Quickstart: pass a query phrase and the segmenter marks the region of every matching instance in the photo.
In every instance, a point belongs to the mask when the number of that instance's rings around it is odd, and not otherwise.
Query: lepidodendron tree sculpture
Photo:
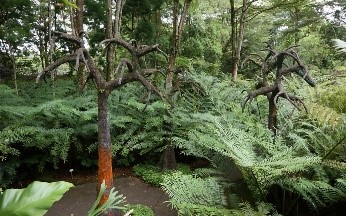
[[[98,185],[99,189],[104,180],[107,187],[100,201],[99,206],[106,202],[110,191],[113,186],[112,157],[110,129],[110,126],[108,114],[108,98],[112,91],[128,83],[136,81],[140,82],[147,90],[151,92],[153,91],[161,95],[157,90],[146,78],[147,77],[152,74],[158,72],[158,70],[154,68],[140,68],[139,63],[139,59],[149,53],[157,51],[161,51],[158,44],[151,46],[142,46],[138,47],[133,43],[128,42],[122,39],[120,36],[102,41],[100,45],[105,44],[105,49],[112,43],[113,43],[126,49],[131,55],[131,59],[126,58],[122,58],[118,66],[112,70],[115,70],[114,79],[110,81],[106,81],[90,54],[84,43],[83,32],[79,33],[80,37],[65,33],[55,31],[54,34],[64,41],[69,41],[75,44],[78,48],[76,52],[67,55],[57,60],[45,68],[43,70],[37,77],[37,83],[41,77],[57,68],[61,65],[70,62],[75,62],[77,70],[79,68],[79,64],[84,64],[89,74],[89,80],[92,79],[95,83],[98,99],[98,153],[99,157],[98,166]],[[107,215],[112,215],[112,213],[107,213]]]
[[[294,95],[287,93],[284,87],[283,77],[293,73],[297,74],[305,80],[310,86],[315,87],[315,81],[311,78],[305,65],[303,64],[298,55],[291,47],[283,51],[278,52],[269,47],[267,50],[269,51],[268,55],[264,59],[260,56],[256,54],[253,54],[261,60],[261,65],[262,79],[259,84],[257,90],[249,91],[242,105],[243,112],[247,103],[251,103],[255,98],[261,95],[265,95],[267,97],[269,105],[268,122],[268,128],[276,134],[277,130],[277,117],[278,107],[277,105],[279,98],[283,98],[290,102],[293,106],[300,110],[299,105],[302,105],[307,112],[307,109],[302,99]],[[268,74],[275,69],[275,79],[273,83],[269,85],[268,78]],[[293,60],[293,63],[290,67],[283,62],[287,58]],[[245,61],[250,60],[248,57]]]

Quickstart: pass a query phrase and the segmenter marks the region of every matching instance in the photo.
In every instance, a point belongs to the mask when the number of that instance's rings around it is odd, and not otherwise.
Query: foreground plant
[[[0,215],[13,216],[41,216],[45,214],[55,201],[58,201],[63,195],[67,191],[74,185],[67,182],[62,181],[49,183],[35,181],[26,188],[20,189],[8,189],[3,192],[0,196]]]
[[[114,187],[110,190],[108,199],[102,206],[98,207],[99,201],[100,203],[101,198],[104,193],[106,189],[106,185],[104,181],[101,185],[99,193],[97,198],[92,207],[89,211],[87,215],[88,216],[96,216],[101,215],[101,214],[110,210],[117,210],[115,209],[121,210],[125,210],[126,206],[124,205],[126,197],[125,198],[122,194],[118,195],[118,191],[117,190],[116,192]]]

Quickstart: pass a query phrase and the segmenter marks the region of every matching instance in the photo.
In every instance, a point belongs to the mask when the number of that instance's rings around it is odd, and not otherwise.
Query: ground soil
[[[156,216],[177,216],[177,211],[171,208],[167,203],[168,197],[162,189],[154,187],[145,183],[132,175],[131,169],[125,168],[123,169],[116,169],[115,172],[116,173],[114,182],[115,188],[119,193],[125,196],[128,204],[142,204],[150,207],[154,212]],[[56,201],[44,216],[85,216],[90,209],[96,198],[97,194],[96,174],[94,175],[80,175],[76,174],[72,176],[67,175],[63,176],[60,175],[58,180],[64,180],[75,184],[75,186],[63,195],[62,200]]]

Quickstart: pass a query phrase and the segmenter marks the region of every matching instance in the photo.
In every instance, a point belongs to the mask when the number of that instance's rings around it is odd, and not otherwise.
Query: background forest
[[[170,196],[170,203],[182,215],[272,215],[278,213],[284,215],[332,215],[337,206],[346,206],[346,41],[346,1],[288,0],[240,0],[130,0],[116,1],[78,0],[74,1],[44,0],[1,0],[0,12],[0,187],[5,189],[39,177],[46,172],[68,173],[69,169],[97,172],[98,164],[98,149],[101,141],[98,123],[103,95],[108,106],[112,163],[114,167],[131,167],[137,164],[159,167],[164,171],[177,169],[177,162],[188,162],[192,166],[189,172],[180,171],[163,174],[158,183]],[[97,74],[91,64],[97,68]]]

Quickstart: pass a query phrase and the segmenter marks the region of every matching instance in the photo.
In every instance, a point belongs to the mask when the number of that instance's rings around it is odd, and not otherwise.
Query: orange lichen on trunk
[[[99,206],[103,205],[108,199],[110,190],[113,186],[113,181],[112,162],[112,155],[110,147],[109,149],[105,146],[100,146],[98,151],[99,155],[98,166],[99,166],[98,173],[98,185],[101,185],[103,181],[105,181],[106,187],[104,194],[103,194],[99,203]]]

